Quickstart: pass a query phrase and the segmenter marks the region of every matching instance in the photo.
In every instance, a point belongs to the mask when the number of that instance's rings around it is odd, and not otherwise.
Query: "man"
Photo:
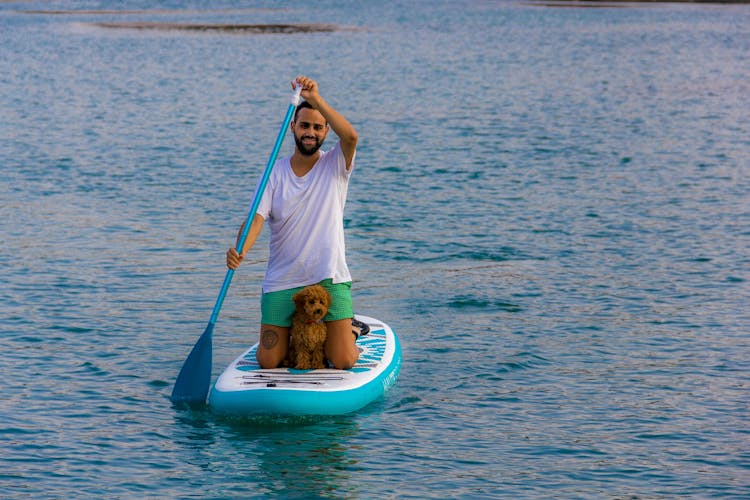
[[[235,270],[258,238],[265,221],[271,226],[270,255],[263,286],[261,305],[262,319],[257,359],[262,368],[276,368],[284,358],[289,344],[289,331],[294,310],[292,295],[305,286],[319,282],[332,295],[332,306],[324,319],[327,328],[326,357],[338,369],[349,369],[355,364],[359,354],[352,331],[351,276],[346,263],[343,224],[343,214],[349,180],[353,169],[358,136],[353,126],[321,97],[316,81],[301,75],[291,83],[302,86],[301,96],[304,100],[297,108],[290,127],[295,139],[295,150],[291,156],[276,162],[240,254],[232,247],[227,252],[227,266]],[[331,127],[340,140],[329,152],[319,150]]]

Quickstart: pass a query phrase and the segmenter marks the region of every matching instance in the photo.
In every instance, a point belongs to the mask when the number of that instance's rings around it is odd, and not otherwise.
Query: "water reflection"
[[[356,483],[353,479],[353,470],[358,464],[357,457],[352,455],[349,441],[359,433],[359,427],[353,417],[315,417],[303,419],[270,419],[251,421],[222,423],[229,437],[247,457],[248,462],[254,462],[267,488],[275,492],[282,492],[286,498],[304,498],[328,496],[332,495],[338,498],[357,497]]]
[[[357,482],[353,477],[359,468],[358,447],[349,445],[361,431],[354,416],[321,417],[265,417],[234,419],[212,415],[209,410],[198,411],[183,411],[177,414],[177,432],[185,432],[176,444],[184,447],[191,458],[186,461],[206,472],[221,470],[221,475],[229,480],[233,490],[223,493],[234,495],[248,494],[243,485],[253,488],[253,495],[282,493],[285,498],[314,498],[319,497],[354,498],[358,496]]]

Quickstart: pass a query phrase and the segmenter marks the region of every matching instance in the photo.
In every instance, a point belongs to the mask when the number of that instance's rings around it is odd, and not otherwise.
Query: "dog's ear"
[[[331,297],[329,292],[323,288],[322,290],[321,288],[321,298],[324,303],[325,303],[326,307],[329,307],[331,304]]]
[[[299,306],[301,302],[304,302],[306,293],[304,289],[293,295],[292,299],[295,304],[295,305]]]

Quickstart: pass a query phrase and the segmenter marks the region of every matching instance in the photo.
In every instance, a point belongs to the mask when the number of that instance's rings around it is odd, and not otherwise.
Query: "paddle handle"
[[[236,249],[238,253],[242,252],[251,224],[264,192],[281,147],[285,133],[288,128],[297,106],[301,99],[302,86],[297,84],[278,135],[275,144],[257,188],[255,195],[248,211],[247,218],[240,236],[237,243]],[[235,271],[232,269],[228,269],[212,313],[209,322],[210,326],[216,323],[221,308]]]

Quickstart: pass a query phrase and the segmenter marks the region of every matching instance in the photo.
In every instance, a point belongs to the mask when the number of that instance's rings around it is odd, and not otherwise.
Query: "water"
[[[310,3],[165,2],[3,2],[0,6],[0,181],[2,392],[0,399],[0,483],[5,497],[408,498],[734,498],[750,496],[750,440],[748,429],[750,214],[750,65],[750,7],[738,6],[658,4],[579,8],[499,2]],[[401,336],[405,360],[399,383],[385,399],[352,416],[302,421],[225,421],[205,412],[174,409],[168,399],[178,369],[205,326],[224,275],[223,255],[236,233],[275,138],[290,94],[288,81],[298,73],[315,76],[328,100],[351,119],[362,136],[345,219],[356,309],[388,322]],[[265,257],[265,240],[233,282],[214,337],[214,376],[257,337],[257,304]],[[334,32],[286,34],[105,29],[91,23],[136,21],[183,23],[331,23],[343,29]]]

